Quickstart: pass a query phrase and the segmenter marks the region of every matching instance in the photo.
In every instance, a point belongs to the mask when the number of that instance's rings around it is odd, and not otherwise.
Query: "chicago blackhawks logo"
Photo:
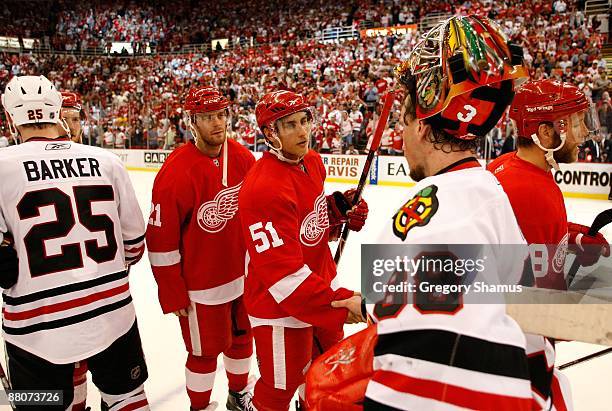
[[[314,246],[318,244],[322,238],[325,231],[329,226],[327,204],[324,192],[322,192],[317,198],[314,203],[314,208],[304,219],[300,228],[300,241],[306,246]]]
[[[437,211],[439,203],[436,195],[438,188],[434,184],[421,190],[398,211],[393,218],[393,233],[404,242],[409,231],[413,228],[419,226],[424,226],[428,224]]]
[[[220,191],[213,200],[203,203],[198,210],[197,217],[198,225],[205,231],[211,233],[216,233],[222,230],[228,221],[234,217],[238,209],[238,194],[242,183],[237,185]]]
[[[439,68],[429,71],[422,80],[418,81],[417,86],[417,98],[420,105],[426,109],[430,109],[437,105],[440,100],[442,91],[442,75]]]

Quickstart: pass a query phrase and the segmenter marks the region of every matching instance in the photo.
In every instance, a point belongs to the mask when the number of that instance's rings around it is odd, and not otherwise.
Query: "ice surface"
[[[157,288],[145,253],[143,260],[131,269],[130,284],[149,371],[149,378],[146,384],[146,390],[152,411],[180,411],[190,409],[184,385],[185,381],[184,366],[186,354],[180,334],[178,321],[174,315],[163,315],[157,301]],[[371,242],[373,233],[377,233],[382,224],[387,224],[394,212],[408,197],[409,188],[381,186],[368,186],[363,194],[369,203],[370,215],[363,232],[351,234],[339,267],[339,281],[343,286],[358,290],[360,281],[360,244]],[[608,388],[612,377],[612,355],[608,355],[568,369],[564,371],[571,383],[576,411],[606,411],[610,409]],[[590,225],[595,215],[612,205],[607,201],[575,199],[566,199],[568,218],[574,222]],[[155,172],[130,171],[130,176],[138,196],[141,208],[147,222],[150,206],[151,190],[155,176]],[[574,342],[563,342],[558,345],[558,363],[562,364],[603,348],[599,346]],[[227,379],[220,359],[212,398],[219,403],[219,409],[224,409],[227,392]],[[99,393],[89,380],[88,404],[94,410],[99,410]],[[345,191],[349,185],[332,183],[326,185],[326,191],[330,193],[336,190]],[[364,326],[346,326],[345,330],[348,335],[356,332]],[[612,227],[608,226],[602,232],[612,241]],[[253,371],[258,368],[253,360]],[[0,409],[11,409],[6,406]]]

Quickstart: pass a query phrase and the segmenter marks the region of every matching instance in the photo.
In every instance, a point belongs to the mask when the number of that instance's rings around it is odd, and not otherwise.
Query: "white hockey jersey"
[[[531,397],[525,353],[525,338],[518,324],[505,313],[505,304],[470,304],[470,295],[466,294],[453,309],[441,310],[435,305],[419,304],[417,298],[404,305],[382,304],[368,305],[368,313],[378,324],[378,342],[375,351],[374,367],[375,373],[367,388],[366,403],[374,407],[381,404],[399,409],[453,409],[457,407],[473,409],[530,409]],[[509,244],[526,245],[506,195],[493,175],[481,167],[475,159],[469,159],[454,165],[443,173],[423,179],[412,190],[377,240],[376,244]],[[494,257],[494,265],[487,264],[487,275],[499,276],[501,283],[518,284],[523,272],[524,260],[528,255],[525,245],[523,256],[509,255],[494,247],[489,248],[490,257]]]
[[[0,150],[0,241],[7,232],[13,236],[19,261],[19,275],[16,284],[3,292],[3,335],[6,341],[53,363],[69,363],[84,359],[105,349],[132,326],[136,317],[130,293],[126,265],[138,261],[144,252],[144,220],[128,175],[118,157],[108,151],[63,140],[33,139],[20,145]]]

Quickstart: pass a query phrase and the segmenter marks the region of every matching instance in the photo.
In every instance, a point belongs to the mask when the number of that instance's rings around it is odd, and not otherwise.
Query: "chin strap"
[[[228,187],[228,171],[227,173],[228,167],[228,144],[227,140],[228,138],[226,133],[226,138],[223,144],[222,152],[221,157],[222,155],[221,162],[223,163],[222,168],[222,184],[224,187]],[[195,144],[199,138],[199,134],[194,126],[190,116],[187,117],[188,126],[194,137]],[[227,134],[227,128],[226,131]]]
[[[534,142],[539,148],[545,152],[545,158],[550,166],[555,170],[559,172],[560,168],[558,164],[554,158],[554,152],[560,150],[564,146],[566,139],[567,135],[563,121],[561,125],[560,137],[561,143],[555,148],[550,149],[543,147],[539,139],[535,133],[530,136]]]
[[[264,142],[269,149],[270,152],[274,155],[281,161],[294,165],[296,165],[300,163],[304,157],[304,155],[294,160],[288,158],[283,155],[282,148],[282,143],[278,137],[275,130],[272,130],[272,134],[271,138],[278,142],[279,147],[278,148],[271,144],[267,138],[264,138]]]
[[[59,123],[56,123],[66,132],[68,137],[71,138],[71,133],[67,123],[65,119],[63,117],[61,118]]]
[[[222,184],[224,187],[228,187],[227,177],[228,161],[228,144],[227,137],[225,141],[223,144],[222,154],[222,158],[221,160],[223,164],[222,177]]]
[[[11,135],[15,140],[16,142],[16,139],[19,135],[18,131],[16,128],[16,127],[13,122],[9,112],[5,110],[5,114],[8,120],[7,122],[9,127],[9,131]]]
[[[194,142],[197,142],[197,140],[199,137],[199,135],[193,124],[193,123],[191,120],[191,116],[187,116],[188,127],[192,134],[194,138]]]

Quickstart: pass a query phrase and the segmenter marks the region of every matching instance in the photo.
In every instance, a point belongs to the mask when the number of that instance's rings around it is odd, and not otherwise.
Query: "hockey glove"
[[[360,231],[365,223],[368,213],[368,205],[362,198],[355,206],[351,208],[352,201],[356,191],[352,188],[344,193],[336,192],[327,197],[328,213],[330,227],[338,226],[346,222],[350,230],[355,231]]]
[[[588,235],[589,227],[582,225],[568,222],[568,227],[569,239],[568,244],[570,252],[574,253],[580,265],[586,267],[594,265],[599,260],[600,256],[609,257],[610,255],[610,245],[602,234],[598,233],[594,236]]]
[[[306,373],[305,386],[306,408],[313,411],[354,411],[363,410],[363,403],[367,386],[374,372],[373,368],[374,358],[374,349],[378,340],[377,326],[374,325],[348,337],[335,345],[314,360]]]
[[[12,239],[5,233],[4,239],[0,245],[0,287],[4,289],[11,288],[17,282],[18,274],[18,257],[13,245]]]

